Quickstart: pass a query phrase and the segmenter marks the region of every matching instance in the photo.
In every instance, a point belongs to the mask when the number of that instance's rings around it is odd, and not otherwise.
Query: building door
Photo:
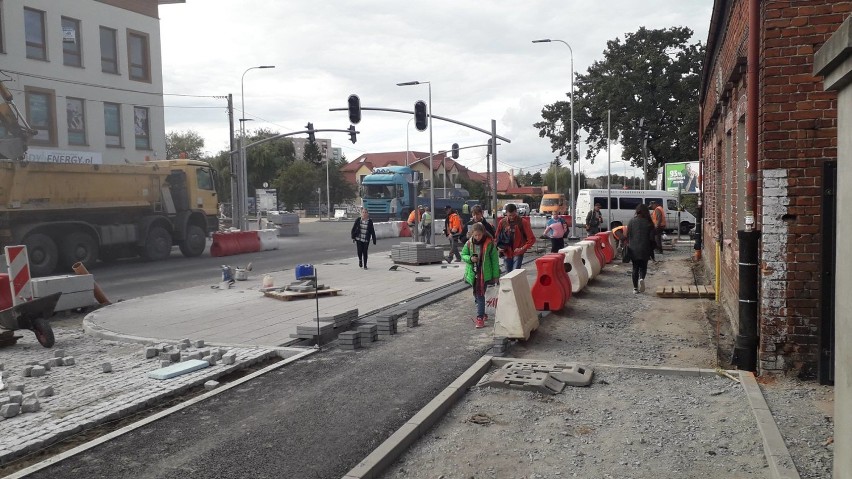
[[[822,282],[820,342],[819,379],[821,384],[834,384],[835,349],[835,275],[836,243],[836,215],[837,161],[825,161],[824,165],[822,207]]]

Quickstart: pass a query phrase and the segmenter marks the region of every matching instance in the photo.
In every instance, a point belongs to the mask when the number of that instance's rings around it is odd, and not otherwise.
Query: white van
[[[576,207],[576,223],[583,227],[589,211],[593,209],[596,203],[601,204],[601,211],[605,224],[609,223],[610,229],[627,224],[635,215],[635,209],[641,203],[648,205],[651,201],[655,201],[662,206],[666,214],[667,231],[674,231],[677,224],[681,234],[687,234],[696,225],[696,217],[687,211],[679,211],[676,193],[658,190],[610,190],[611,209],[607,208],[607,199],[608,189],[583,189],[578,191],[578,195]]]

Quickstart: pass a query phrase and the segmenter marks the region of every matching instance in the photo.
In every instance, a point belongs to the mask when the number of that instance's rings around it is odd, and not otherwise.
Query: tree
[[[263,183],[273,183],[278,176],[282,168],[295,161],[295,149],[291,140],[287,138],[281,138],[253,146],[246,150],[246,172],[248,179],[248,196],[253,196],[256,189],[262,188]],[[279,135],[279,133],[268,129],[260,129],[251,133],[247,138],[245,143],[249,144]]]
[[[278,191],[278,201],[284,203],[288,210],[292,210],[303,206],[303,203],[309,203],[316,198],[317,192],[317,188],[325,184],[324,170],[320,176],[320,170],[318,165],[304,161],[297,161],[291,163],[283,168],[274,183]],[[319,182],[322,176],[322,183]]]
[[[342,203],[357,196],[357,188],[345,178],[341,170],[347,163],[345,156],[338,160],[330,159],[329,181],[330,195],[332,205]]]
[[[482,183],[474,181],[464,177],[460,177],[456,180],[460,183],[462,188],[468,191],[470,200],[478,200],[482,204],[487,204],[487,200],[485,192],[485,185]]]
[[[204,139],[196,132],[188,129],[186,132],[172,131],[166,134],[166,159],[176,159],[180,158],[199,159],[203,157]]]
[[[531,180],[529,184],[531,186],[542,186],[543,184],[543,178],[541,172],[537,172],[532,175]]]
[[[667,162],[691,161],[697,157],[698,94],[704,47],[700,42],[693,44],[688,42],[694,33],[687,27],[677,27],[650,30],[642,27],[637,32],[625,35],[624,41],[618,38],[608,41],[603,60],[597,61],[583,74],[576,74],[574,101],[574,112],[579,128],[587,133],[587,146],[586,159],[593,162],[596,154],[607,147],[607,110],[611,111],[612,141],[620,141],[623,148],[622,158],[641,168],[643,138],[647,134],[648,166],[648,178],[655,178],[657,166]],[[562,156],[570,156],[570,101],[560,101],[543,107],[542,121],[534,124],[539,130],[539,136],[550,138],[552,150]],[[575,159],[578,155],[577,142],[580,135],[575,131]],[[643,132],[639,128],[640,121],[644,117]]]

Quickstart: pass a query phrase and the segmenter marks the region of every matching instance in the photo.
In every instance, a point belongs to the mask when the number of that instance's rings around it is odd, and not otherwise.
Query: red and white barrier
[[[33,300],[33,290],[26,246],[20,245],[15,246],[5,246],[5,253],[8,267],[13,306],[29,301]]]

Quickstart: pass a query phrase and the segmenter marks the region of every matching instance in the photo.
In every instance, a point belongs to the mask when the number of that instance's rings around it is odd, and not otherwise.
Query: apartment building
[[[15,97],[15,102],[37,133],[30,143],[27,160],[35,161],[105,164],[135,163],[165,158],[165,133],[159,11],[160,5],[186,2],[182,0],[0,0],[0,78]]]

